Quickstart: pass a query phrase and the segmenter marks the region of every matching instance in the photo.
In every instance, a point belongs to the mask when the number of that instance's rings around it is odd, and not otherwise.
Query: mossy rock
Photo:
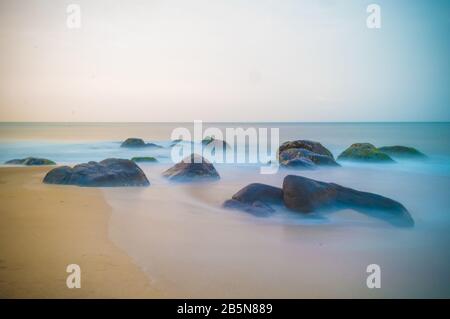
[[[384,146],[384,147],[377,148],[384,153],[389,155],[390,156],[400,158],[426,158],[426,155],[416,149],[412,147],[400,146]]]
[[[381,151],[373,145],[369,143],[356,143],[353,144],[338,156],[337,160],[346,160],[366,162],[376,162],[393,163],[394,161],[390,156],[385,153]]]
[[[20,165],[34,166],[45,165],[57,165],[54,161],[43,158],[27,157],[28,158],[19,159],[15,159],[5,162],[5,164]]]
[[[135,162],[158,162],[158,160],[154,157],[133,157],[131,160]]]

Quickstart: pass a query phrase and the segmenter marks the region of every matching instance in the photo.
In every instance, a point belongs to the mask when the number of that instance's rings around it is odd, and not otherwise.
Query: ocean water
[[[259,174],[259,165],[215,164],[222,179],[210,183],[174,184],[161,177],[161,172],[171,166],[170,148],[143,150],[120,149],[120,142],[129,137],[140,137],[163,146],[170,146],[170,134],[175,127],[186,127],[192,130],[192,123],[86,124],[43,124],[10,123],[0,125],[0,161],[29,156],[45,157],[62,164],[72,164],[111,157],[156,156],[161,163],[140,165],[152,184],[147,188],[107,188],[102,191],[113,211],[109,225],[110,237],[116,245],[125,250],[144,271],[152,283],[171,297],[380,297],[450,297],[450,123],[203,123],[204,128],[214,126],[224,131],[227,127],[280,128],[280,142],[297,139],[308,139],[321,142],[336,156],[354,142],[370,142],[377,146],[402,145],[415,147],[427,155],[427,160],[399,160],[394,164],[378,164],[342,163],[342,167],[302,171],[281,169],[274,175]],[[360,214],[354,210],[343,209],[309,218],[281,209],[268,218],[259,218],[245,213],[222,209],[220,204],[250,182],[261,182],[280,187],[286,174],[296,174],[386,196],[401,202],[415,219],[415,227],[406,229],[394,227],[385,221]],[[374,263],[381,266],[381,289],[368,289],[366,266]]]

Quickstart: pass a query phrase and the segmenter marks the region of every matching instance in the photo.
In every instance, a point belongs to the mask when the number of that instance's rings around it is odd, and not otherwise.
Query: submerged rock
[[[73,185],[91,187],[108,187],[131,186],[147,186],[150,184],[142,170],[133,161],[125,159],[108,158],[100,162],[90,162],[76,165],[72,168],[68,166],[64,166],[56,168],[47,173],[43,181],[44,183],[51,184]]]
[[[154,157],[134,157],[130,159],[133,161],[136,162],[158,162],[158,160]]]
[[[127,138],[123,143],[122,141],[121,147],[134,148],[151,147],[158,148],[162,148],[162,146],[152,143],[145,143],[143,139],[137,138]]]
[[[16,165],[39,166],[37,165],[55,165],[57,164],[53,161],[46,159],[42,158],[28,157],[27,158],[10,160],[5,162],[5,164]]]
[[[192,154],[185,158],[180,162],[175,165],[164,172],[163,171],[163,176],[171,180],[178,181],[186,181],[207,180],[211,180],[220,179],[220,177],[214,166],[209,162],[201,156],[197,154]]]
[[[229,147],[228,143],[227,143],[224,141],[216,138],[212,136],[206,136],[201,142],[204,146],[208,145],[213,144],[218,146]]]
[[[280,164],[285,167],[302,168],[310,169],[316,166],[339,166],[339,164],[335,162],[334,158],[331,152],[318,142],[306,140],[298,140],[296,141],[291,141],[283,143],[279,148],[278,152]]]
[[[406,208],[398,202],[388,198],[372,193],[359,191],[336,184],[323,182],[300,176],[288,175],[283,182],[283,199],[286,206],[291,209],[303,213],[310,213],[315,211],[336,208],[352,208],[367,215],[384,219],[392,224],[399,226],[413,226],[414,222]]]
[[[392,157],[403,158],[426,158],[427,156],[413,147],[399,146],[384,146],[384,147],[377,148],[382,152]]]
[[[230,145],[226,142],[222,140],[211,137],[208,136],[200,142],[202,143],[204,149],[204,153],[206,152],[205,151],[210,153],[211,155],[215,155],[216,150],[221,149],[224,154],[227,150],[231,149]]]
[[[170,147],[173,147],[179,144],[179,143],[183,143],[185,141],[182,139],[175,139],[174,141],[173,139],[170,145]]]
[[[257,201],[256,201],[252,203],[244,203],[237,200],[231,199],[229,200],[228,200],[223,203],[223,207],[229,209],[233,209],[237,210],[244,211],[253,215],[260,216],[267,216],[275,211],[271,206],[263,202]]]
[[[233,198],[222,203],[224,208],[235,209],[245,211],[258,216],[265,216],[276,211],[269,204],[283,205],[283,196],[281,188],[259,183],[252,183],[243,188],[231,197]]]
[[[356,143],[353,144],[339,155],[337,159],[340,160],[349,160],[365,162],[382,162],[391,163],[395,161],[391,157],[380,150],[373,145],[369,143]]]

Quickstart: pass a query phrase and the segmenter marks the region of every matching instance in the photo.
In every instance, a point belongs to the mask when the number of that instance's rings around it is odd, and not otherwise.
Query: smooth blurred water
[[[173,129],[177,127],[186,127],[192,131],[193,123],[46,123],[1,123],[0,128],[0,163],[15,158],[21,158],[30,156],[47,158],[62,164],[73,164],[92,160],[97,161],[110,157],[129,158],[136,156],[156,156],[160,162],[170,162],[170,136]],[[375,146],[402,145],[414,147],[425,153],[429,157],[427,161],[418,161],[398,160],[397,164],[384,166],[386,170],[395,170],[421,172],[442,175],[450,175],[450,123],[203,123],[203,128],[214,127],[221,129],[224,135],[226,128],[248,127],[261,128],[279,128],[280,136],[280,144],[287,140],[308,139],[320,142],[336,156],[351,144],[358,142],[372,142]],[[132,149],[120,148],[120,142],[129,137],[141,137],[147,142],[154,142],[166,148],[160,149]],[[359,166],[360,164],[345,163],[346,166]]]
[[[221,178],[218,182],[181,185],[174,184],[161,177],[161,173],[172,165],[170,157],[170,134],[175,127],[186,127],[192,130],[192,123],[127,123],[78,124],[68,123],[46,124],[0,124],[0,161],[31,156],[48,158],[60,164],[72,164],[111,157],[156,156],[160,164],[139,164],[152,184],[146,188],[104,188],[105,197],[113,211],[110,224],[110,238],[121,248],[147,273],[153,284],[173,297],[368,297],[450,297],[450,195],[450,123],[225,123],[203,124],[204,128],[214,126],[224,130],[229,127],[280,128],[280,143],[289,140],[308,139],[320,142],[336,156],[351,144],[358,142],[369,142],[377,146],[403,145],[417,148],[428,156],[427,160],[397,160],[395,164],[342,163],[342,167],[320,169],[309,171],[280,169],[275,175],[261,175],[257,165],[215,164]],[[222,209],[221,204],[241,188],[252,182],[260,182],[280,187],[286,174],[296,174],[386,196],[403,203],[416,222],[412,229],[395,228],[384,221],[359,214],[352,210],[346,209],[314,219],[281,209],[269,218],[258,218],[242,212]],[[366,286],[366,265],[377,262],[382,268],[382,289],[369,290]],[[163,149],[128,149],[120,147],[120,142],[129,137],[142,137],[145,141],[163,145]]]

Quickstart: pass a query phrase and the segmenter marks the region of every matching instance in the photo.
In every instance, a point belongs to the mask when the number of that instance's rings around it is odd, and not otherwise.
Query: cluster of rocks
[[[92,161],[87,163],[78,164],[73,167],[65,166],[58,167],[48,172],[44,178],[43,182],[49,184],[73,185],[91,187],[113,187],[136,186],[146,186],[151,185],[142,169],[134,162],[147,161],[157,161],[153,158],[134,158],[134,160],[110,158],[99,162]],[[161,174],[170,180],[181,182],[188,182],[220,179],[218,172],[212,164],[202,157],[196,154],[192,154]]]
[[[252,183],[241,189],[222,205],[226,208],[241,210],[259,216],[266,216],[275,212],[277,207],[283,207],[303,214],[345,208],[351,208],[365,214],[385,219],[394,225],[409,226],[414,225],[414,221],[405,207],[397,201],[372,193],[360,191],[332,183],[328,183],[294,175],[289,175],[284,178],[282,188],[259,183]],[[76,165],[72,167],[66,166],[57,167],[48,172],[42,182],[49,184],[73,185],[91,187],[147,186],[151,184],[142,170],[136,163],[157,162],[155,157],[132,157],[132,160],[111,158],[98,162],[93,161]],[[278,149],[278,158],[281,166],[297,168],[314,168],[320,166],[339,166],[330,151],[318,142],[306,140],[284,142]],[[393,158],[426,158],[424,154],[414,148],[402,146],[387,146],[378,148],[368,143],[357,143],[352,145],[338,156],[338,160],[351,160],[373,162],[393,162]],[[162,173],[162,175],[172,181],[185,182],[219,180],[220,176],[213,164],[198,154],[192,154]],[[56,165],[53,161],[41,158],[27,157],[27,158],[10,160],[5,164],[30,165]],[[130,138],[122,143],[121,147],[162,147],[152,143],[145,143],[142,139]],[[202,141],[203,146],[229,148],[228,143],[210,136]]]
[[[312,169],[321,166],[340,166],[334,158],[332,153],[328,149],[318,142],[307,140],[297,140],[283,143],[278,150],[278,158],[280,165],[284,167],[308,169]],[[426,158],[426,156],[415,148],[403,146],[386,146],[378,148],[369,143],[355,143],[342,152],[336,159],[340,161],[379,162],[392,163],[396,161],[392,158],[406,158],[415,159]]]
[[[372,193],[359,191],[336,184],[323,182],[296,175],[289,175],[284,178],[282,188],[278,188],[273,186],[257,183],[250,184],[242,189],[232,196],[232,199],[226,201],[222,204],[226,208],[236,209],[260,216],[267,216],[275,211],[274,206],[283,206],[289,209],[300,213],[307,214],[314,212],[328,210],[336,210],[344,208],[351,208],[365,214],[384,219],[393,225],[402,226],[414,226],[414,221],[405,207],[397,201]]]

